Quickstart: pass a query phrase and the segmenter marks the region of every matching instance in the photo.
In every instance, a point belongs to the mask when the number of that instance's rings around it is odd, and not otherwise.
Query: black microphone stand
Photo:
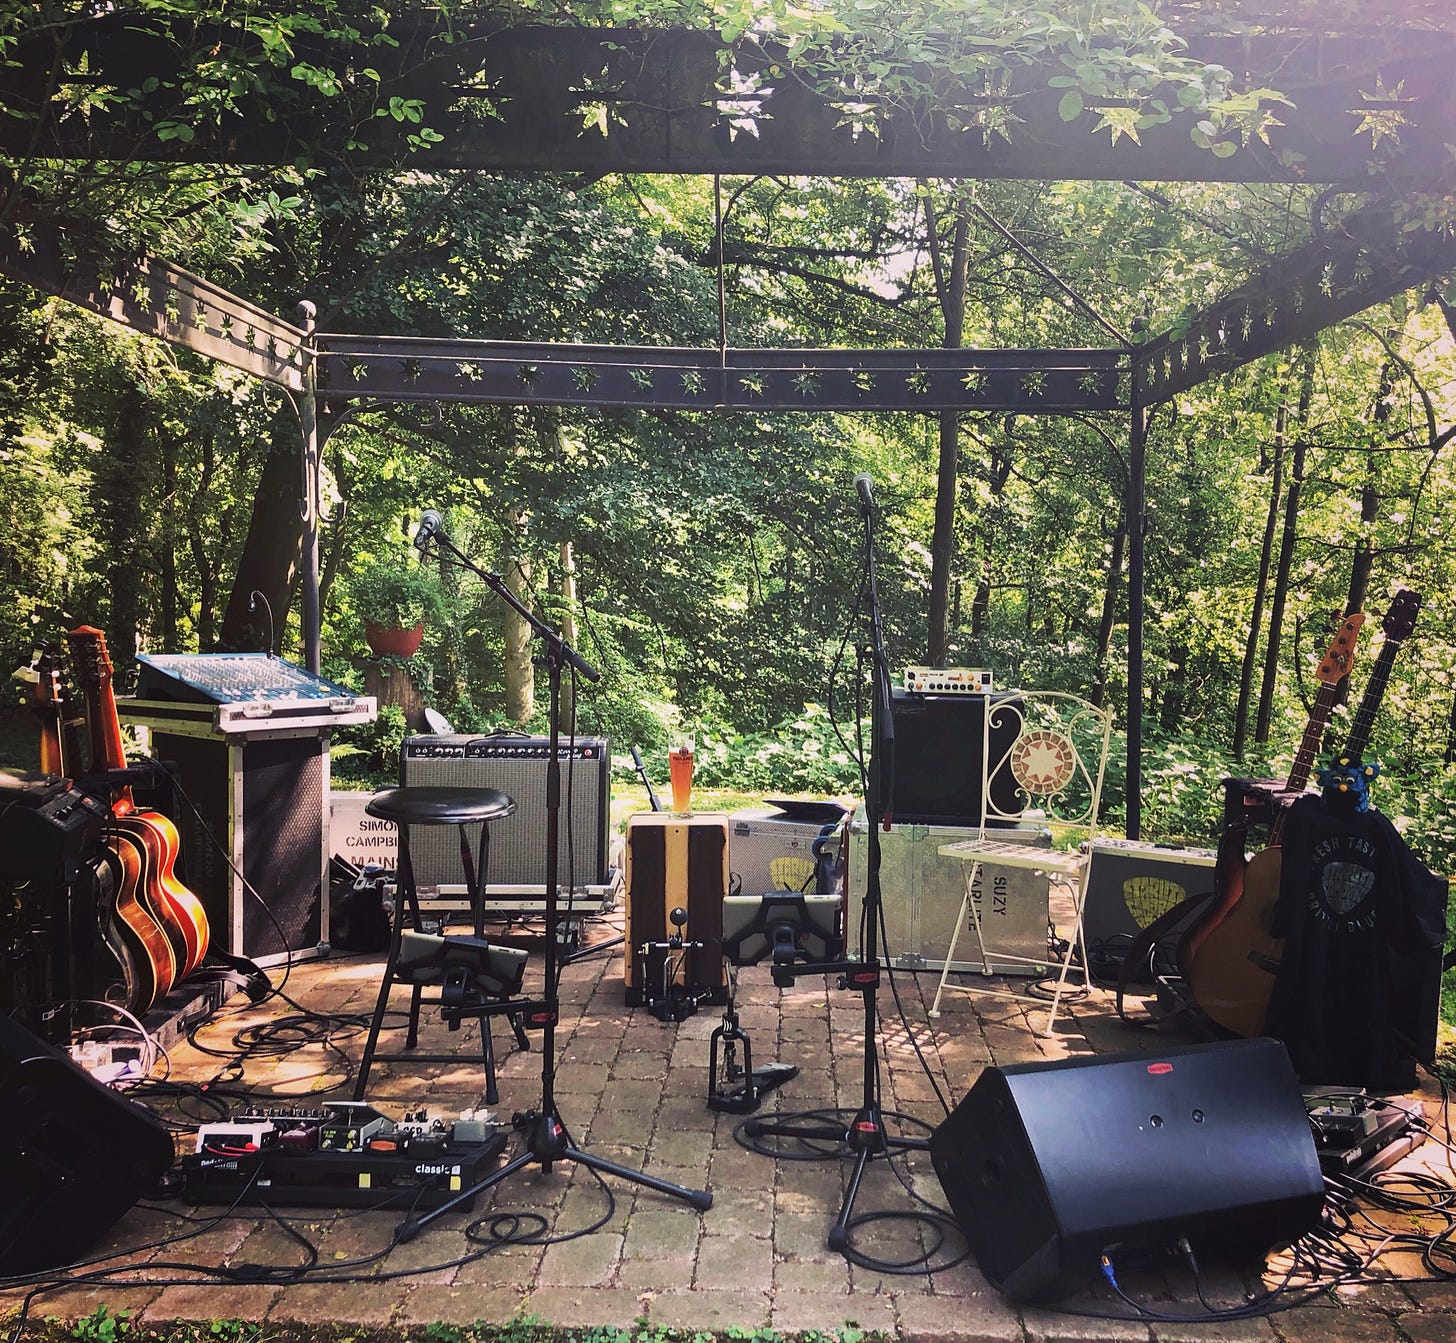
[[[526,1027],[542,1029],[540,1109],[524,1113],[518,1125],[525,1133],[525,1148],[518,1156],[457,1196],[421,1215],[408,1218],[395,1230],[399,1242],[410,1240],[429,1223],[466,1203],[533,1163],[548,1174],[556,1161],[575,1161],[601,1173],[622,1177],[705,1210],[712,1206],[713,1196],[708,1190],[692,1190],[588,1153],[577,1147],[559,1114],[554,1094],[555,1028],[559,1019],[558,968],[558,851],[561,792],[559,744],[560,683],[566,664],[593,683],[600,675],[567,641],[523,604],[498,574],[478,567],[445,536],[437,524],[428,533],[423,525],[416,543],[422,550],[432,536],[450,556],[450,562],[477,575],[526,622],[543,645],[542,659],[549,679],[547,785],[544,995],[540,1002],[521,1002],[519,1018]]]
[[[866,1170],[873,1159],[911,1150],[929,1151],[929,1140],[889,1135],[879,1097],[879,1075],[877,993],[880,981],[879,934],[881,903],[881,824],[886,812],[887,791],[894,774],[894,736],[889,669],[877,585],[874,553],[873,510],[866,487],[861,496],[865,528],[866,578],[871,634],[872,699],[871,706],[871,757],[866,788],[867,868],[862,915],[866,926],[861,961],[813,965],[775,966],[776,983],[805,974],[837,974],[839,986],[861,992],[864,1010],[862,1092],[860,1107],[846,1127],[831,1126],[820,1120],[747,1120],[742,1128],[746,1136],[788,1137],[821,1142],[837,1142],[856,1157],[837,1218],[828,1235],[828,1247],[854,1259],[848,1236],[855,1221],[854,1208]]]

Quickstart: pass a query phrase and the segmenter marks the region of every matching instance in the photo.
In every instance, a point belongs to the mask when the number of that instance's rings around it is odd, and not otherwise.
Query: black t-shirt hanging
[[[1284,1041],[1300,1079],[1312,1084],[1364,1087],[1374,1091],[1411,1090],[1416,1083],[1415,1059],[1429,1060],[1434,1052],[1447,893],[1447,881],[1429,872],[1414,856],[1388,819],[1376,810],[1345,814],[1327,809],[1320,797],[1311,794],[1291,804],[1283,829],[1281,885],[1271,930],[1285,942],[1266,1017],[1265,1033]]]

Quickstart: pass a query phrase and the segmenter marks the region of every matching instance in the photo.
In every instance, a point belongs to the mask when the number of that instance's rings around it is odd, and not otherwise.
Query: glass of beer
[[[669,734],[668,758],[673,812],[686,815],[690,810],[691,788],[694,764],[695,741],[691,732],[676,731]]]

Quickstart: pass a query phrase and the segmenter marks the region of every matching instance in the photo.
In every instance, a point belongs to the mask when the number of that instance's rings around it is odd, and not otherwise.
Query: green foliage
[[[853,755],[854,742],[842,742],[828,713],[821,705],[808,704],[798,715],[763,732],[742,732],[724,724],[706,724],[699,730],[694,769],[694,781],[708,787],[733,787],[752,792],[854,794],[860,789],[859,771]]]
[[[437,571],[417,559],[387,556],[368,563],[348,578],[347,585],[354,606],[361,617],[387,627],[409,629],[420,623],[440,619],[447,607],[446,594]]]
[[[71,1327],[71,1336],[80,1343],[119,1343],[133,1332],[134,1327],[130,1319],[130,1312],[125,1309],[113,1312],[106,1305],[100,1305],[89,1315],[77,1319]]]
[[[346,789],[375,789],[397,785],[399,781],[401,748],[408,730],[403,711],[395,706],[381,706],[374,722],[346,725],[334,731],[330,755],[331,775],[336,786]]]

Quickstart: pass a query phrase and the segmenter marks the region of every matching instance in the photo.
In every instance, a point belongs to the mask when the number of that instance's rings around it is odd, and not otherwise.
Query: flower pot
[[[417,653],[423,640],[425,625],[423,621],[408,629],[380,625],[367,619],[364,622],[366,641],[371,652],[376,657],[390,656],[409,658]]]

